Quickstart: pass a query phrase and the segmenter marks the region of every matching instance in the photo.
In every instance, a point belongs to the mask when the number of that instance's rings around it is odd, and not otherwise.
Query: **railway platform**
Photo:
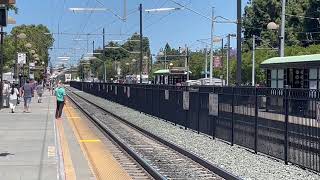
[[[13,180],[48,180],[81,179],[85,180],[98,179],[130,179],[130,177],[123,169],[104,144],[102,137],[92,128],[87,120],[67,101],[63,115],[62,120],[56,120],[54,116],[56,103],[55,98],[48,91],[44,95],[42,103],[37,103],[37,99],[33,98],[31,105],[31,113],[23,113],[23,102],[17,106],[16,112],[12,114],[9,109],[0,109],[0,179]]]

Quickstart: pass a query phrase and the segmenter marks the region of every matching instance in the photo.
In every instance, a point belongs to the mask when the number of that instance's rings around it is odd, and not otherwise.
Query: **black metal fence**
[[[236,144],[251,149],[256,153],[259,152],[284,160],[286,164],[289,162],[315,171],[320,172],[320,121],[317,121],[317,117],[320,116],[320,90],[296,89],[284,89],[241,87],[193,87],[150,85],[134,85],[70,82],[71,86],[78,89],[86,92],[132,108],[141,112],[149,114],[196,131],[210,135],[214,138],[218,138],[230,143],[231,145]],[[208,96],[215,94],[218,99],[215,110],[218,112],[217,116],[210,115],[210,109],[213,105]]]

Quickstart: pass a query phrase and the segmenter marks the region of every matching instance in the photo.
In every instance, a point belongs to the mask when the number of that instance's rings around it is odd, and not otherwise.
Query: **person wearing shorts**
[[[22,112],[26,112],[29,113],[30,111],[30,106],[32,98],[33,92],[33,86],[28,79],[25,84],[21,88],[21,92],[22,96],[24,99],[24,111]]]
[[[42,97],[44,90],[42,83],[40,83],[36,86],[36,90],[38,98],[38,103],[41,103],[42,101]]]

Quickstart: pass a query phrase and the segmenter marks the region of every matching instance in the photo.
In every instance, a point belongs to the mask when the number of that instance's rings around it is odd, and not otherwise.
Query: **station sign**
[[[189,110],[189,92],[188,91],[184,91],[183,94],[183,110]]]
[[[169,90],[165,90],[165,100],[169,100]]]
[[[219,56],[215,56],[213,60],[214,69],[215,68],[221,68],[222,66],[221,57]]]
[[[218,105],[219,99],[218,94],[210,93],[209,96],[209,115],[216,116],[218,116]]]
[[[18,64],[22,64],[20,65],[26,64],[26,53],[18,53],[17,58],[18,56]]]

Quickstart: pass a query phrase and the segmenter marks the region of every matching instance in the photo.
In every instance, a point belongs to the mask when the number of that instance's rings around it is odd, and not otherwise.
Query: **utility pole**
[[[242,36],[242,9],[241,5],[242,1],[241,0],[237,0],[237,68],[236,83],[239,87],[241,85],[242,81],[242,76],[241,78],[242,72],[242,50],[241,46]]]
[[[142,48],[143,43],[142,42],[143,38],[142,31],[142,5],[141,3],[139,8],[140,12],[140,84],[142,84],[142,66],[143,52],[143,48],[142,50],[143,46]]]
[[[164,64],[164,69],[167,69],[167,64],[166,66],[167,58],[167,51],[165,46],[164,51],[164,59],[165,57]]]
[[[15,56],[15,60],[14,71],[14,78],[17,83],[18,73],[18,41],[17,43],[18,39],[18,35],[16,34],[14,35],[15,39],[15,54],[16,52]]]
[[[105,28],[103,28],[103,57],[104,63],[103,61],[104,65],[104,84],[106,81],[106,66],[105,51]]]
[[[227,72],[226,77],[227,75],[226,80],[226,84],[228,87],[229,83],[229,65],[230,51],[230,36],[232,35],[228,34],[227,39],[227,58],[226,59],[227,63],[226,61],[227,65],[227,70],[226,74]]]
[[[220,64],[222,65],[221,67],[223,70],[223,66],[224,52],[224,40],[222,36],[221,41],[221,55]],[[222,71],[222,76],[223,76],[223,72]],[[219,78],[221,79],[225,78],[223,77],[223,78]],[[223,82],[222,85],[224,85]]]
[[[211,45],[210,50],[211,48],[210,61],[210,85],[214,84],[213,83],[212,79],[213,77],[213,39],[214,23],[215,18],[214,15],[214,7],[212,7],[212,15],[211,22],[212,20],[211,29],[211,38],[210,38],[211,40],[210,47]]]
[[[0,80],[0,109],[4,108],[3,107],[3,92],[2,94],[3,88],[3,67],[4,63],[3,48],[3,42],[4,36],[3,27],[1,27],[1,31],[0,34],[1,32],[0,39],[1,37],[0,43],[0,47],[1,45],[0,50],[0,77],[1,75]]]
[[[281,21],[281,30],[280,45],[280,57],[284,57],[284,49],[285,41],[284,43],[285,37],[285,15],[286,9],[285,11],[286,7],[286,0],[282,0],[282,6]]]
[[[205,53],[205,72],[204,70],[205,74],[205,78],[209,77],[207,76],[208,66],[207,68],[208,61],[207,63],[208,59],[208,54],[207,50],[207,46],[206,44]]]
[[[189,67],[189,61],[188,48],[186,44],[185,47],[185,62],[187,74],[187,81],[190,80]]]
[[[255,86],[255,45],[256,47],[255,42],[256,37],[254,34],[253,36],[253,41],[252,56],[252,86]]]
[[[93,41],[92,44],[92,51],[94,57],[95,42],[95,41]]]

